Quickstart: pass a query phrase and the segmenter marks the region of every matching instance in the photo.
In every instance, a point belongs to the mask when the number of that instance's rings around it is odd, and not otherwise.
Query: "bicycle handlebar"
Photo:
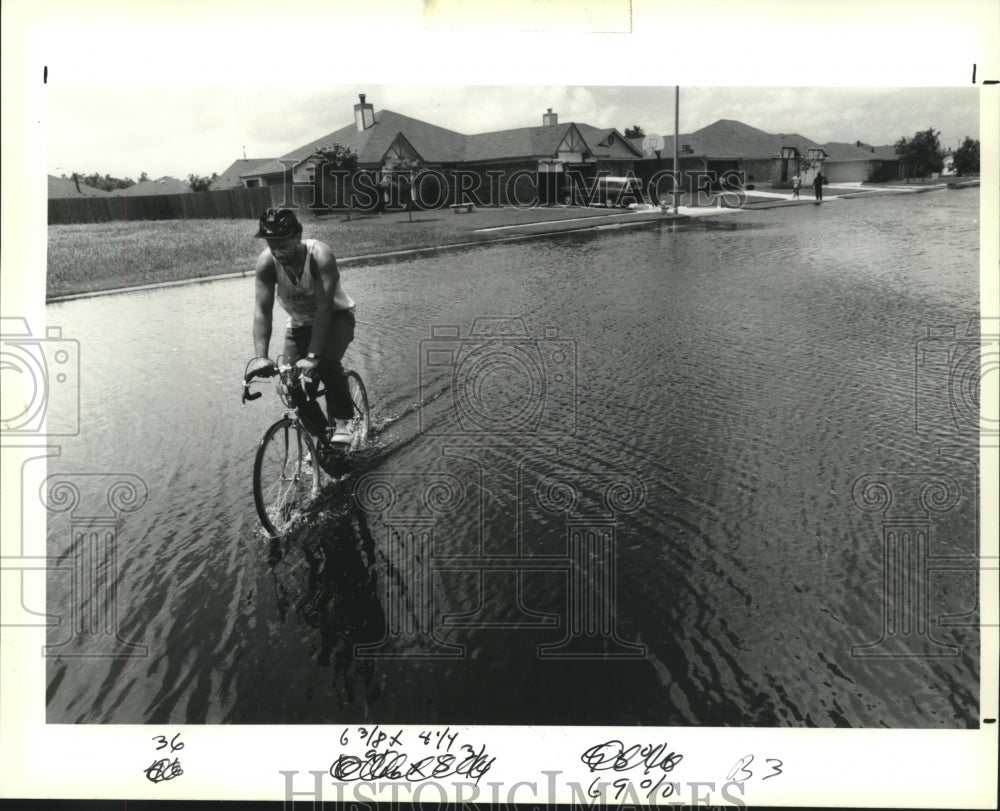
[[[250,372],[246,372],[243,380],[241,402],[244,406],[247,400],[257,400],[263,393],[259,391],[254,392],[250,391],[250,385],[255,378],[262,377],[271,377],[278,375],[283,377],[297,368],[294,364],[279,364],[271,359],[267,359],[270,365],[261,367]],[[308,378],[303,374],[298,374],[286,383],[297,384],[304,389],[304,381]]]

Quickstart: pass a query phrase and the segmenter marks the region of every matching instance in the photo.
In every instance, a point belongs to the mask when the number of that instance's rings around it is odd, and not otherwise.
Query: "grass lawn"
[[[263,242],[254,238],[257,223],[252,220],[168,220],[61,225],[49,226],[47,297],[51,297],[239,272],[251,273]],[[320,239],[330,245],[339,259],[443,245],[502,239],[529,233],[532,229],[480,232],[476,229],[546,222],[545,231],[568,230],[581,227],[581,222],[558,222],[610,215],[647,216],[597,208],[508,208],[482,208],[471,214],[455,214],[449,209],[412,212],[412,222],[406,212],[393,212],[381,215],[353,214],[349,221],[343,213],[319,217],[303,214],[304,237]]]

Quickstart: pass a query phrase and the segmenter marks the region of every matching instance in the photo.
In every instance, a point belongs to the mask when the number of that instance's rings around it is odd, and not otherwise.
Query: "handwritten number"
[[[178,758],[172,759],[166,757],[155,761],[143,771],[147,779],[153,783],[157,783],[175,778],[184,774]],[[185,744],[180,741],[180,733],[176,733],[172,738],[168,739],[162,735],[153,736],[152,740],[157,743],[156,750],[160,751],[169,748],[170,752],[175,752],[183,749]]]
[[[180,737],[180,733],[177,733],[168,741],[166,737],[162,735],[155,736],[151,739],[160,743],[155,749],[159,751],[169,746],[172,751],[178,751],[184,748],[184,742],[178,742],[178,738]]]
[[[614,781],[612,785],[617,789],[615,797],[619,801],[626,789],[630,784],[628,778],[619,778],[618,780]]]
[[[747,767],[754,761],[754,755],[746,755],[738,761],[730,771],[726,780],[735,780],[738,782],[743,782],[753,777],[753,772]],[[769,758],[765,760],[771,770],[770,773],[760,779],[765,780],[783,774],[783,761],[776,758]]]
[[[735,780],[738,782],[743,782],[753,777],[753,773],[746,767],[752,763],[755,755],[749,754],[739,760],[730,771],[727,777],[727,781]],[[745,776],[736,777],[737,773],[745,773]]]

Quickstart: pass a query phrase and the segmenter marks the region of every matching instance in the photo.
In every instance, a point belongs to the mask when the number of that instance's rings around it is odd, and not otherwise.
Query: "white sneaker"
[[[334,428],[330,430],[329,441],[333,444],[337,444],[350,445],[353,440],[353,435],[351,421],[347,420],[336,420]]]

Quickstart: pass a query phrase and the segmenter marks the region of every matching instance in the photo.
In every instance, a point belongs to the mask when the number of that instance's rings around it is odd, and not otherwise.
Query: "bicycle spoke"
[[[318,490],[318,474],[313,466],[313,453],[311,443],[297,424],[288,419],[275,424],[266,434],[258,451],[254,472],[254,493],[259,515],[266,529],[273,533],[280,532],[301,515]]]
[[[348,374],[348,388],[354,407],[354,415],[351,421],[351,426],[353,438],[352,445],[355,449],[362,446],[366,442],[370,428],[369,406],[366,391],[359,375],[351,370]]]

